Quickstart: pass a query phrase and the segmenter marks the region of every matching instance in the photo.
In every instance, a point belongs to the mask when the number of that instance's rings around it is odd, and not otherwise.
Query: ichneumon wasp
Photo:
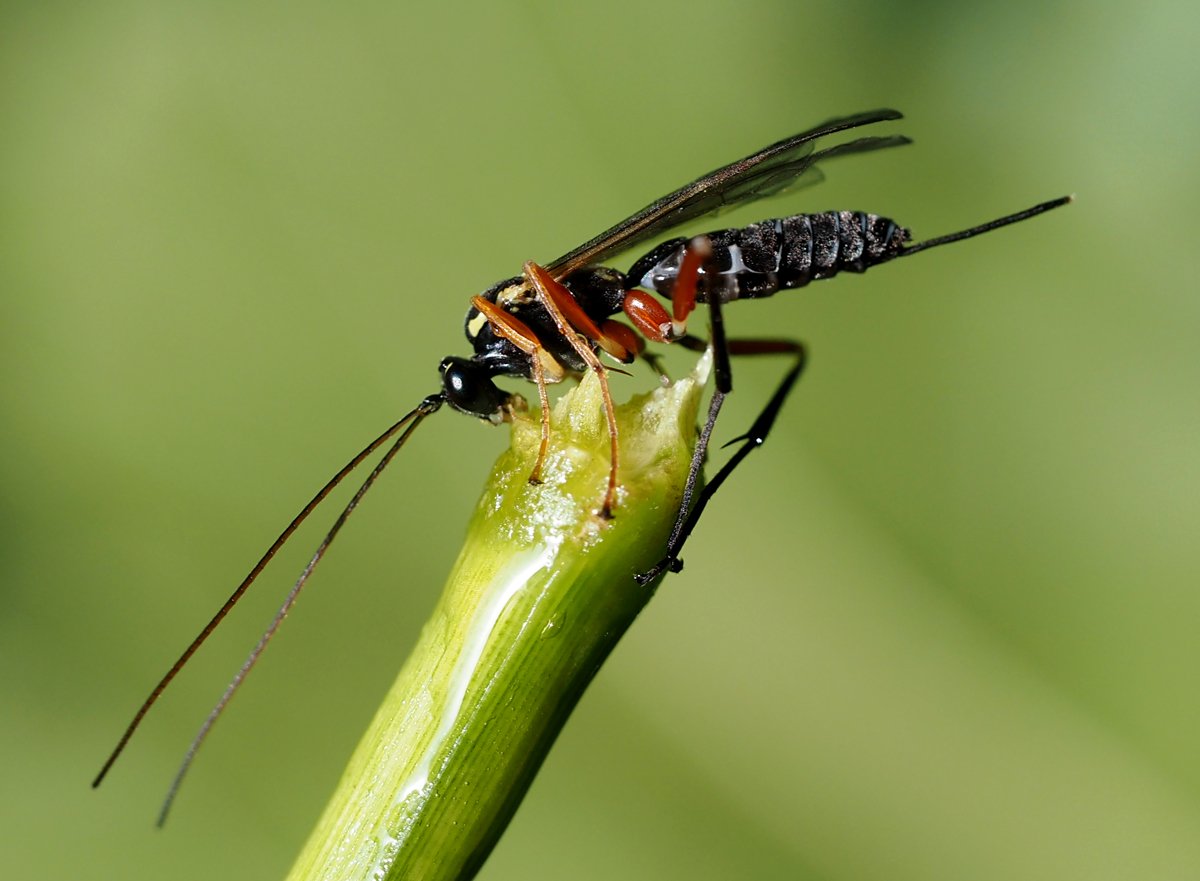
[[[612,453],[607,486],[597,514],[604,519],[614,516],[619,470],[619,440],[602,353],[624,365],[640,357],[659,369],[645,342],[678,343],[693,350],[713,349],[715,389],[691,463],[683,500],[661,562],[636,578],[643,583],[681,567],[680,551],[713,494],[751,450],[762,444],[805,363],[804,345],[789,339],[726,339],[721,307],[734,300],[759,298],[845,272],[856,272],[1024,220],[1072,201],[1065,196],[953,233],[910,245],[910,232],[887,218],[856,210],[794,215],[661,243],[634,262],[627,273],[602,265],[608,259],[697,218],[819,180],[818,162],[911,143],[904,135],[864,136],[816,150],[819,138],[900,118],[899,111],[881,109],[828,121],[711,172],[665,196],[549,264],[525,263],[522,274],[499,282],[472,299],[464,327],[475,352],[468,357],[447,356],[440,364],[442,387],[380,435],[329,480],[289,524],[145,699],[92,784],[98,787],[149,710],[173,678],[230,611],[284,543],[322,500],[377,449],[396,438],[332,525],[268,627],[196,734],[172,783],[159,816],[161,826],[197,750],[291,608],[298,595],[353,510],[422,421],[445,406],[494,424],[510,421],[525,400],[496,387],[494,377],[515,377],[535,382],[541,406],[541,446],[530,480],[538,482],[551,430],[546,386],[593,371],[600,383]],[[751,428],[732,442],[742,444],[696,496],[694,491],[721,406],[731,387],[731,355],[788,354],[794,363]],[[707,341],[688,333],[687,320],[697,304],[708,305],[711,334]],[[669,312],[648,290],[669,301]],[[634,327],[612,319],[621,312]]]

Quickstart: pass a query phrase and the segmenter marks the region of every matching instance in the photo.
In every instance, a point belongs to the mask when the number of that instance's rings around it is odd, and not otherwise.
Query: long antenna
[[[1074,201],[1074,196],[1066,196],[1054,200],[1039,204],[1020,212],[1002,217],[962,231],[927,240],[905,248],[900,252],[899,256],[908,256],[932,248],[969,238],[1014,223],[1024,220]]]
[[[265,631],[206,718],[193,739],[171,783],[157,819],[157,825],[162,828],[184,778],[201,746],[215,723],[259,658],[296,601],[300,592],[344,524],[367,492],[425,417],[438,410],[444,401],[442,395],[431,395],[401,421],[413,420],[373,469],[338,517],[295,583]]]
[[[123,751],[145,716],[170,683],[236,604],[277,552],[314,509],[354,470],[369,456],[414,417],[419,421],[440,407],[443,399],[438,395],[428,397],[415,409],[396,422],[360,452],[328,481],[287,526],[208,623],[192,641],[142,703],[92,783],[93,788],[98,787]],[[405,435],[410,434],[414,424]]]

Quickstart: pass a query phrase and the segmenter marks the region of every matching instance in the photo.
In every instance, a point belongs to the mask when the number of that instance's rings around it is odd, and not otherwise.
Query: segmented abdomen
[[[900,255],[910,233],[889,219],[863,212],[832,211],[758,222],[745,227],[707,233],[714,250],[696,300],[705,303],[710,295],[717,295],[724,302],[742,298],[766,297],[782,289],[801,287],[816,279],[829,278],[843,271],[859,272]],[[669,299],[688,238],[678,238],[661,244],[637,261],[626,275],[630,285],[652,289]]]

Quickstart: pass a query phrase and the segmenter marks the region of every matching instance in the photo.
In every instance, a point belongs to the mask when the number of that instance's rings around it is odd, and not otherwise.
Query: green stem
[[[499,458],[469,526],[466,541],[441,598],[418,643],[356,751],[332,799],[291,872],[289,881],[364,881],[368,879],[464,879],[474,876],[505,828],[569,714],[610,651],[652,595],[655,585],[640,587],[632,578],[660,558],[677,510],[694,442],[697,407],[708,359],[703,360],[697,374],[617,408],[621,434],[620,491],[614,519],[602,522],[594,512],[603,495],[608,469],[608,443],[597,383],[590,375],[555,407],[551,445],[540,487],[527,482],[539,442],[539,425],[525,418],[514,423],[512,447]]]

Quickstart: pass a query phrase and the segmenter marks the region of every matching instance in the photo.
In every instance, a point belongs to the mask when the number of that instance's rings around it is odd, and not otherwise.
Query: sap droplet
[[[547,639],[557,637],[562,630],[566,619],[565,612],[558,610],[552,615],[543,628],[540,634],[540,639]]]

